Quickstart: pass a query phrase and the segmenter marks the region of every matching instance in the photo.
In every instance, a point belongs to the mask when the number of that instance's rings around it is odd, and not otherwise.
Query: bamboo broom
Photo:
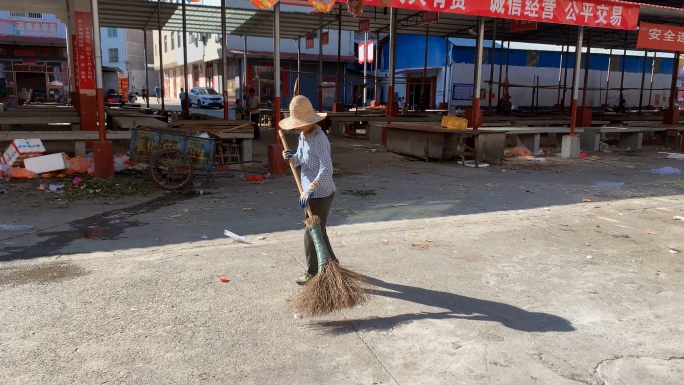
[[[372,287],[363,276],[348,269],[341,267],[337,262],[330,263],[330,256],[320,226],[320,217],[314,216],[308,204],[305,209],[307,216],[305,223],[314,243],[318,262],[318,272],[293,298],[293,303],[296,310],[308,316],[320,316],[360,305],[368,301],[369,297],[366,289]],[[304,191],[298,174],[292,158],[289,163],[300,194]],[[285,150],[289,150],[283,130],[278,130]]]

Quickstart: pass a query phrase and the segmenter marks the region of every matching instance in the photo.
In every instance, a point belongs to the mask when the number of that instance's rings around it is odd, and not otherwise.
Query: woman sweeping
[[[301,167],[301,182],[304,190],[299,199],[299,204],[302,209],[309,205],[313,215],[320,217],[320,225],[324,240],[332,261],[338,262],[331,247],[326,231],[326,224],[330,209],[335,196],[336,188],[332,177],[333,169],[330,144],[325,134],[317,124],[326,117],[326,114],[320,114],[315,112],[309,99],[301,95],[293,98],[290,104],[290,117],[280,121],[280,128],[284,130],[299,130],[300,132],[297,151],[287,150],[283,151],[283,157],[288,163],[292,158],[296,167]],[[318,272],[318,260],[313,240],[309,232],[305,230],[304,242],[307,267],[307,272],[296,280],[296,284],[303,285],[310,281]]]

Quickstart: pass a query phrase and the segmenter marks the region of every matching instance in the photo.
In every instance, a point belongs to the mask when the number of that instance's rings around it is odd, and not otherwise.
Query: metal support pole
[[[628,33],[629,32],[625,31],[624,38],[624,49],[622,63],[621,79],[620,88],[620,96],[619,105],[624,97],[624,83],[626,64],[627,53],[628,43],[627,41],[628,37]]]
[[[567,54],[565,60],[564,78],[563,83],[563,94],[561,102],[561,113],[565,112],[564,111],[567,91],[567,84],[569,65],[570,42],[570,39],[569,28],[568,26],[567,43]]]
[[[64,72],[69,76],[69,80],[68,84],[69,88],[69,94],[68,98],[65,98],[65,104],[71,104],[73,107],[77,96],[75,92],[75,78],[74,49],[72,37],[73,33],[73,27],[72,27],[70,3],[67,0],[67,20],[66,25],[67,35],[66,39],[67,53],[67,71]],[[76,109],[79,114],[81,113]]]
[[[607,82],[605,98],[604,104],[606,108],[608,105],[608,96],[610,88],[610,83],[611,65],[613,53],[613,49],[611,47],[609,54],[609,58],[607,76],[606,78]]]
[[[675,101],[677,98],[677,93],[678,89],[677,88],[678,72],[680,60],[680,52],[676,51],[678,52],[674,52],[675,57],[674,58],[674,63],[672,76],[668,108],[671,113],[675,108]]]
[[[318,108],[319,112],[323,112],[323,87],[322,89],[323,83],[323,56],[322,58],[323,52],[322,38],[323,28],[323,13],[320,13],[319,20],[319,55],[318,78],[318,104],[319,104]]]
[[[449,64],[449,38],[445,36],[445,59],[444,66],[443,79],[443,90],[442,95],[443,93],[442,104],[446,104],[447,84],[447,68]]]
[[[654,56],[651,63],[650,83],[649,90],[649,106],[650,106],[653,99],[652,100],[653,85],[654,75],[655,65],[655,61],[657,56],[657,52],[654,52]]]
[[[224,103],[223,104],[223,110],[224,120],[229,120],[229,105],[227,83],[227,41],[226,24],[227,20],[226,13],[226,0],[221,0],[221,62],[221,87],[223,94]]]
[[[161,19],[161,0],[158,0],[157,18],[158,26],[158,45],[160,68],[159,66],[160,74],[161,100],[161,110],[164,111],[165,109],[165,74],[163,62],[162,32]]]
[[[337,75],[337,85],[338,87],[336,91],[336,103],[341,103],[341,93],[342,89],[341,84],[341,50],[342,28],[342,4],[339,4],[338,21],[337,57],[337,67],[336,71]],[[298,52],[298,62],[299,60],[299,50]]]
[[[302,72],[302,39],[297,39],[297,86],[293,96],[296,96],[300,94],[299,90],[301,89],[302,85],[300,77],[300,73]]]
[[[275,135],[275,144],[281,143],[280,135],[278,133],[280,129],[279,125],[280,118],[281,86],[280,37],[280,1],[274,7],[274,75],[275,91],[273,111],[273,124]]]
[[[378,66],[379,62],[379,52],[380,34],[378,31],[376,34],[376,42],[374,45],[375,50],[374,61],[374,99],[376,103],[380,103],[378,96],[378,90],[379,86],[378,82],[379,70]]]
[[[582,104],[582,110],[586,109],[587,103],[587,93],[589,73],[590,61],[591,49],[592,31],[593,30],[589,29],[587,40],[587,52],[585,60],[584,78],[583,91],[582,95],[583,99]]]
[[[581,66],[582,45],[583,41],[583,35],[584,27],[580,26],[578,28],[575,56],[574,71],[573,82],[571,107],[570,133],[570,136],[574,136],[575,132],[577,115],[577,103],[579,83],[579,76],[576,75]]]
[[[506,49],[507,51],[506,58],[505,77],[508,78],[509,71],[510,55],[510,39],[507,43],[507,47]]]
[[[489,84],[487,97],[488,101],[488,116],[492,116],[492,100],[491,96],[493,93],[494,69],[495,53],[496,36],[497,32],[497,27],[496,18],[492,22],[493,31],[492,38],[491,51]]]
[[[367,75],[368,67],[367,69],[368,59],[368,34],[367,31],[364,35],[365,42],[364,43],[364,48],[366,52],[365,56],[364,54],[365,59],[363,65],[363,99],[362,97],[364,109],[367,105]]]
[[[186,2],[182,0],[182,21],[183,43],[183,60],[184,82],[184,96],[182,109],[185,117],[189,118],[189,108],[190,103],[188,89],[189,84],[188,79],[188,63],[187,46],[186,13]]]
[[[643,102],[644,87],[645,83],[646,68],[648,56],[648,50],[644,50],[644,56],[642,72],[642,76],[640,90],[639,107],[638,114],[640,115],[642,114]]]
[[[99,15],[98,0],[91,0],[93,31],[93,47],[95,63],[94,63],[96,95],[96,106],[98,113],[99,139],[101,141],[106,141],[106,130],[104,112],[103,76],[102,73],[102,60],[101,45],[99,21]]]
[[[472,110],[473,129],[477,131],[480,126],[481,101],[480,99],[482,76],[481,66],[483,55],[483,50],[485,27],[485,22],[483,18],[478,18],[478,32],[476,42],[475,62],[474,69],[474,84],[475,88],[473,97]]]
[[[149,84],[148,61],[147,38],[146,30],[143,29],[143,33],[144,39],[143,37],[144,47],[144,53],[145,75],[145,86],[147,90],[147,107],[149,110],[150,106],[150,98],[151,94]]]
[[[247,35],[244,35],[243,48],[243,73],[244,71],[243,78],[242,92],[243,99],[248,93],[248,91],[250,79],[248,79],[248,69],[247,46]]]
[[[567,46],[563,46],[561,51],[561,55],[559,63],[558,83],[557,104],[559,107],[560,105],[561,90],[562,84],[563,59],[565,55],[566,57],[567,55]]]
[[[423,78],[421,82],[421,89],[420,98],[418,102],[419,110],[422,111],[426,109],[427,104],[425,101],[425,90],[427,78],[427,66],[428,62],[429,42],[429,23],[425,27],[425,40],[424,59]]]
[[[395,58],[396,52],[397,26],[397,12],[394,8],[390,8],[390,36],[389,61],[388,104],[386,110],[387,123],[390,124],[393,112],[395,107],[394,100],[395,70],[395,66],[396,62]],[[385,134],[383,131],[383,142],[385,142]]]
[[[501,46],[499,52],[499,71],[498,76],[497,95],[497,104],[500,99],[501,101],[502,83],[503,61],[504,42],[503,38],[501,41]]]

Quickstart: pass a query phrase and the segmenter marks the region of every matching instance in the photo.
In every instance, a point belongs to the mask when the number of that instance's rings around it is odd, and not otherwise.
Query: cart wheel
[[[151,177],[156,184],[163,189],[168,190],[175,190],[180,189],[189,183],[193,177],[194,167],[189,157],[178,149],[163,149],[152,154],[149,165]]]

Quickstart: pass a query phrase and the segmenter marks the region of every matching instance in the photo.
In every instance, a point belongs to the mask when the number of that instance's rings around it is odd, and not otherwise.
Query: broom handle
[[[301,182],[300,177],[297,172],[296,168],[294,164],[294,160],[291,158],[289,162],[288,162],[292,171],[295,180],[300,194],[300,195],[304,192]],[[282,129],[278,130],[283,146],[285,150],[289,150],[286,138]],[[313,214],[308,204],[305,208],[306,213],[309,218],[313,218]]]

